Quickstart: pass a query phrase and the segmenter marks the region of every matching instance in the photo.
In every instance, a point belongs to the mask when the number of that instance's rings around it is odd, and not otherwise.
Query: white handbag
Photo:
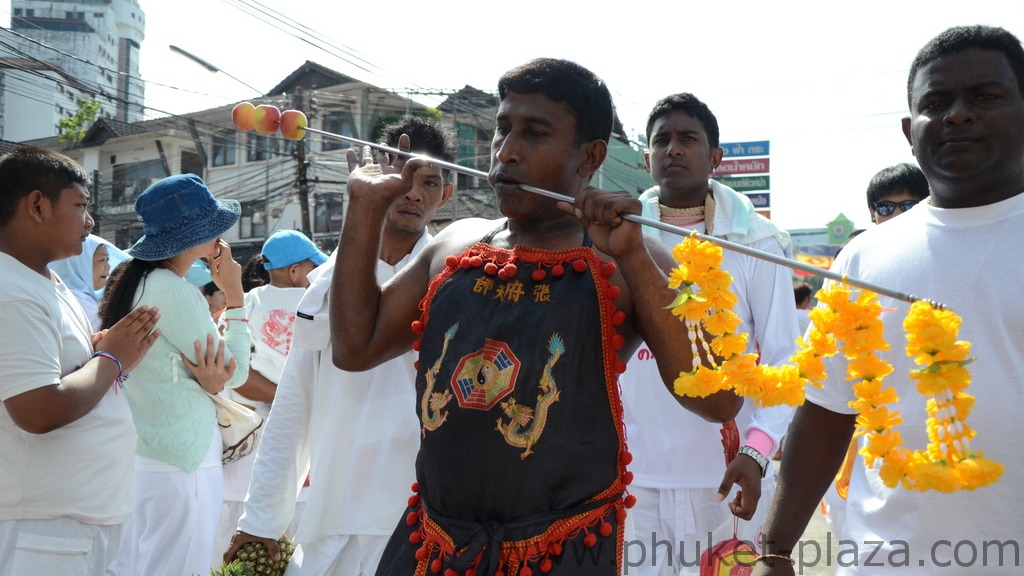
[[[235,461],[255,452],[257,446],[262,433],[263,419],[253,410],[239,403],[219,395],[208,394],[215,406],[218,426],[222,439],[222,465]]]

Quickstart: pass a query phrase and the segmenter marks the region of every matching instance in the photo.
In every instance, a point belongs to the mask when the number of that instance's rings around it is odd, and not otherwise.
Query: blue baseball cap
[[[315,266],[319,266],[328,260],[328,256],[319,249],[307,236],[296,230],[277,230],[265,241],[261,253],[265,260],[264,268],[268,270],[283,268],[307,260],[311,260]]]
[[[212,281],[211,275],[208,267],[203,260],[200,259],[193,263],[185,275],[185,280],[196,287],[201,288]]]

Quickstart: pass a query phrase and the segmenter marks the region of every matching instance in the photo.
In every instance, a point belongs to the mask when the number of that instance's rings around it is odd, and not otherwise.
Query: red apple
[[[253,122],[255,107],[251,102],[241,102],[234,107],[232,111],[232,120],[237,129],[246,132],[253,130],[254,126]]]
[[[289,109],[282,112],[280,120],[280,130],[283,137],[290,140],[300,140],[304,138],[308,124],[307,118],[303,112],[298,110]]]
[[[264,104],[255,107],[253,114],[253,124],[256,132],[263,135],[267,135],[272,134],[277,131],[280,125],[281,114],[279,109],[276,106]]]

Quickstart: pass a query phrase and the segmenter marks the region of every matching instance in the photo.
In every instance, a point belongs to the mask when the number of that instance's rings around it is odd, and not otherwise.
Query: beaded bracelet
[[[768,554],[761,554],[756,557],[755,562],[761,561],[767,559],[779,559],[789,561],[791,565],[795,565],[795,560],[790,557],[790,556],[782,554],[766,553]]]
[[[97,351],[91,356],[94,358],[99,357],[106,358],[114,362],[118,368],[119,374],[115,379],[115,382],[119,388],[124,389],[124,382],[129,378],[129,374],[124,373],[121,362],[113,355],[108,352],[102,351]]]

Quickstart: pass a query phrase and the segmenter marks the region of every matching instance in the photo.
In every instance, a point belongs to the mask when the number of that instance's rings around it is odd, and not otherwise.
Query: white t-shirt
[[[629,467],[637,486],[662,489],[698,488],[718,488],[725,470],[725,463],[720,424],[710,423],[682,408],[663,383],[654,358],[645,344],[641,344],[628,363],[626,372],[620,376],[624,420],[626,424],[628,447],[634,458]],[[760,343],[761,362],[770,365],[782,365],[794,351],[797,329],[793,308],[792,283],[788,269],[729,250],[723,250],[722,268],[733,276],[731,288],[739,300],[733,310],[741,319],[740,330],[749,334],[748,351],[755,352]],[[752,401],[746,399],[736,419],[742,444],[750,427],[755,426],[773,438],[776,448],[785,433],[794,410],[789,406],[755,409]],[[772,236],[748,244],[751,248],[781,256],[783,252],[779,242]],[[671,248],[683,240],[682,236],[660,231],[662,243]],[[704,222],[694,228],[704,233]]]
[[[95,407],[81,418],[47,434],[31,434],[16,426],[7,411],[0,411],[0,520],[31,519],[48,519],[67,516],[85,523],[103,525],[119,524],[127,520],[132,508],[132,465],[136,436],[129,407],[123,391],[118,393],[112,383],[111,387]],[[89,322],[73,294],[63,284],[43,277],[7,254],[0,252],[0,277],[4,278],[4,287],[0,295],[0,309],[5,310],[6,326],[0,333],[0,399],[4,400],[35,389],[58,384],[62,377],[77,370],[89,360],[93,351]]]
[[[296,308],[307,289],[298,287],[281,288],[270,285],[265,285],[253,289],[245,295],[245,304],[253,349],[249,369],[255,369],[270,380],[277,383],[283,370],[285,359],[292,345],[292,341]]]
[[[838,574],[935,574],[943,571],[955,573],[1021,574],[1019,547],[1024,533],[1024,503],[1019,494],[1024,472],[1021,450],[1024,422],[1019,413],[1024,401],[1024,301],[1018,292],[1024,284],[1024,260],[1017,251],[1024,214],[1024,193],[988,206],[960,209],[940,209],[921,203],[903,215],[858,236],[840,253],[833,268],[838,273],[944,304],[963,317],[959,338],[972,342],[971,385],[967,392],[977,399],[966,423],[977,432],[972,446],[1005,467],[1002,480],[985,488],[948,494],[885,488],[876,469],[866,470],[859,455],[853,469],[842,538],[852,540],[858,546],[857,566],[839,567]],[[882,354],[895,369],[884,381],[896,389],[904,423],[897,427],[907,449],[925,449],[925,401],[907,375],[914,363],[905,354],[906,337],[901,325],[910,304],[881,296],[885,336],[892,350]],[[808,400],[838,413],[854,413],[847,403],[853,399],[851,382],[845,379],[845,362],[839,359],[828,362],[829,378],[824,389],[808,388]],[[997,565],[1002,542],[1003,566]],[[848,565],[855,558],[851,552],[845,556]],[[895,567],[906,559],[907,567]]]
[[[416,403],[413,365],[414,355],[411,351],[365,372],[348,372],[337,369],[332,362],[328,314],[330,285],[336,259],[336,254],[310,274],[311,285],[298,308],[294,341],[258,452],[239,530],[262,537],[279,537],[291,521],[296,494],[308,471],[311,479],[307,502],[295,536],[296,543],[309,543],[332,534],[390,536],[405,507],[415,475],[414,464],[419,442],[419,422],[411,410]],[[378,260],[377,278],[382,284],[408,263],[426,245],[430,235],[424,234],[409,255],[394,266]]]

